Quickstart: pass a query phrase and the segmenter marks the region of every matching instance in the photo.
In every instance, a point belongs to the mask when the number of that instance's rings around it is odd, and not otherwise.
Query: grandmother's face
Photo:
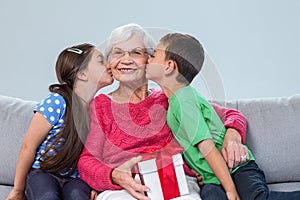
[[[143,41],[143,37],[136,35],[134,35],[126,41],[121,42],[113,46],[113,47],[109,56],[109,62],[113,75],[115,79],[121,82],[134,82],[143,83],[147,81],[145,77],[145,67],[147,62],[148,56]]]

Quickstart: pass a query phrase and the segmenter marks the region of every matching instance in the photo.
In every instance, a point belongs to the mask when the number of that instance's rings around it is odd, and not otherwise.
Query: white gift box
[[[150,188],[150,190],[146,194],[150,199],[157,200],[162,200],[166,199],[164,197],[162,188],[155,158],[147,160],[138,163],[138,166],[140,177],[142,184],[143,184]],[[182,155],[179,153],[172,156],[173,164],[178,185],[176,186],[169,186],[172,187],[178,187],[180,195],[181,196],[183,196],[189,194],[189,191],[183,167],[183,162]],[[176,195],[174,198],[177,197]]]

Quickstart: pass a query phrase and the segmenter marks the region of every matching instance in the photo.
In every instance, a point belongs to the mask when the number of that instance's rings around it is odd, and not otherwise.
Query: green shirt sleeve
[[[187,142],[188,144],[186,145],[190,145],[195,146],[200,142],[207,139],[212,139],[212,135],[211,135],[208,127],[205,121],[205,114],[202,113],[202,110],[206,110],[201,108],[201,105],[194,105],[190,102],[186,101],[179,101],[181,102],[177,105],[179,106],[178,112],[175,117],[176,117],[179,123],[178,131],[177,133],[173,133],[180,142],[182,140]]]

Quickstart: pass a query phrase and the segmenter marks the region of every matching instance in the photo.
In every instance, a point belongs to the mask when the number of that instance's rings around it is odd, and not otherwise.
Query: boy
[[[239,195],[243,199],[268,199],[268,188],[265,182],[265,178],[263,173],[256,164],[252,154],[249,150],[247,157],[248,161],[235,167],[230,173],[220,152],[224,138],[225,133],[225,129],[221,121],[208,101],[204,98],[194,89],[190,85],[194,77],[198,74],[202,67],[204,60],[204,51],[201,45],[197,39],[189,35],[178,33],[170,33],[161,38],[153,56],[149,59],[149,63],[146,70],[146,77],[159,85],[169,99],[169,106],[167,116],[167,122],[175,137],[180,144],[185,150],[183,154],[186,161],[190,167],[202,175],[204,184],[201,188],[200,197],[205,200],[208,199],[239,199]]]

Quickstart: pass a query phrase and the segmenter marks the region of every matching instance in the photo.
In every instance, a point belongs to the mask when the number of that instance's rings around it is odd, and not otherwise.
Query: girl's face
[[[147,81],[145,77],[145,66],[147,62],[148,54],[145,49],[143,41],[143,37],[136,35],[134,35],[126,41],[121,42],[113,46],[109,56],[111,70],[114,77],[117,80],[121,83],[146,83]]]
[[[86,69],[86,73],[88,77],[88,80],[92,82],[91,83],[95,84],[97,91],[102,88],[106,86],[111,84],[113,81],[112,74],[110,68],[108,68],[108,66],[101,52],[94,48],[91,59]]]

